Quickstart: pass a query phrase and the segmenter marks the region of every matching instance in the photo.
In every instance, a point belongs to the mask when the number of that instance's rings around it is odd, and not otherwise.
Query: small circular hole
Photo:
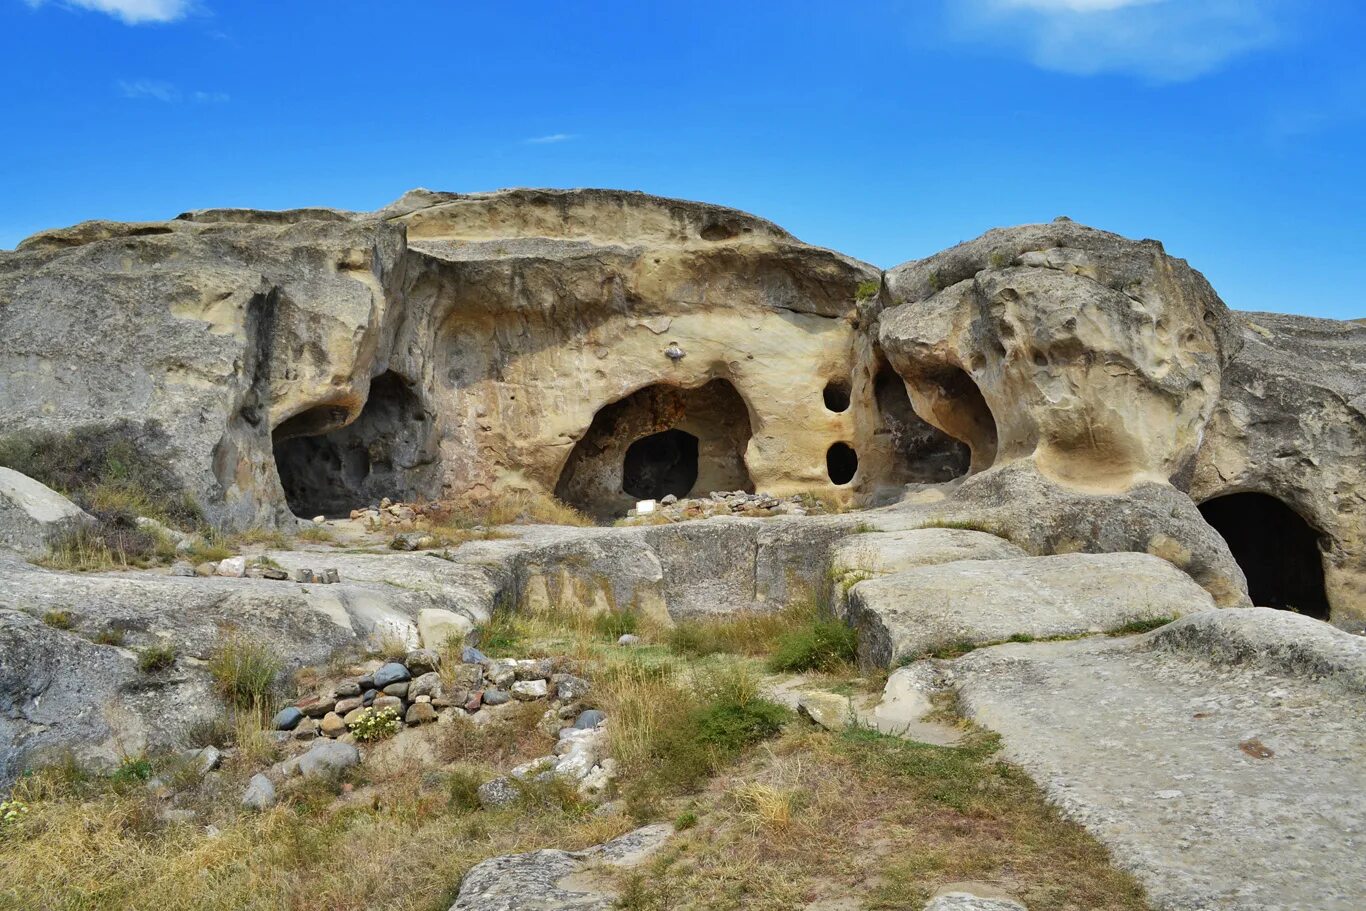
[[[835,485],[843,485],[848,483],[853,479],[858,467],[858,458],[854,449],[845,442],[837,442],[830,447],[827,452],[827,472],[830,479]]]
[[[831,412],[840,413],[845,411],[849,408],[851,399],[851,391],[849,383],[843,380],[832,380],[823,389],[823,400],[826,408]]]

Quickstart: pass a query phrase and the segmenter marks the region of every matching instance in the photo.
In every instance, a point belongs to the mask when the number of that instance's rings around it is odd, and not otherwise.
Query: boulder
[[[832,731],[841,731],[857,719],[850,697],[828,692],[806,692],[799,695],[797,706],[800,714],[822,727]]]
[[[891,667],[903,660],[946,649],[969,648],[1024,637],[1041,638],[1083,635],[1117,629],[1131,622],[1169,619],[1215,607],[1208,593],[1167,562],[1145,554],[1119,553],[1115,554],[1077,554],[997,560],[962,561],[906,570],[860,582],[849,591],[849,617],[858,632],[858,662],[866,669]]]
[[[451,911],[561,911],[572,908],[576,911],[610,911],[618,906],[618,894],[610,876],[578,877],[573,875],[592,868],[600,870],[627,869],[640,865],[661,849],[673,833],[670,824],[655,824],[626,834],[612,841],[581,851],[542,850],[523,854],[495,857],[477,864],[465,876]]]
[[[251,778],[243,794],[240,802],[243,807],[253,810],[262,811],[272,807],[276,802],[276,793],[274,785],[266,775],[258,773]]]
[[[271,721],[271,727],[276,730],[290,731],[297,727],[304,716],[303,712],[295,706],[288,706],[276,714]]]
[[[374,685],[376,689],[382,690],[391,684],[408,681],[411,676],[408,670],[403,664],[396,662],[389,662],[380,667],[374,674]]]
[[[1008,559],[1028,555],[1020,547],[996,535],[968,529],[928,527],[908,530],[854,534],[840,540],[832,547],[830,555],[831,607],[837,616],[844,616],[847,611],[847,595],[849,588],[862,580],[920,566],[974,559]]]
[[[498,777],[482,783],[477,790],[477,797],[481,805],[486,809],[499,809],[513,804],[520,798],[521,792],[511,777]]]
[[[445,646],[448,640],[461,640],[473,630],[474,625],[469,618],[449,610],[438,608],[427,608],[419,613],[417,624],[419,638],[425,649],[438,649]]]
[[[306,778],[337,775],[359,764],[361,760],[360,753],[354,745],[335,740],[322,739],[315,742],[304,754],[283,764],[282,770],[287,775],[299,775]]]
[[[879,340],[893,366],[905,380],[916,414],[970,446],[974,471],[1027,458],[1048,478],[1084,490],[1118,492],[1139,481],[1163,482],[1189,476],[1201,436],[1219,398],[1221,372],[1242,345],[1233,317],[1203,276],[1150,240],[1136,241],[1066,221],[999,229],[923,260],[908,263],[887,272],[886,289],[894,306],[880,314]]]
[[[510,691],[513,698],[522,701],[530,701],[545,698],[548,694],[548,685],[544,679],[535,679],[533,680],[520,680],[513,683]]]
[[[6,467],[0,467],[0,547],[13,549],[28,558],[37,558],[46,554],[49,541],[60,535],[94,523],[94,519],[65,497],[27,476]]]
[[[997,534],[1031,554],[1140,552],[1159,556],[1177,566],[1208,591],[1220,607],[1250,606],[1245,578],[1223,538],[1207,524],[1191,498],[1168,484],[1142,482],[1118,493],[1085,492],[1047,479],[1028,462],[1016,462],[967,478],[943,505],[921,509],[930,523],[957,523]]]

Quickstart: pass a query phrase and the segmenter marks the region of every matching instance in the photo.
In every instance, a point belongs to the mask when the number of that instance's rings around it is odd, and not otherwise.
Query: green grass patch
[[[766,664],[772,672],[800,672],[813,671],[825,673],[837,673],[852,664],[856,656],[857,633],[841,620],[811,617],[801,625],[785,632],[779,638],[774,652]]]
[[[1175,621],[1178,617],[1174,615],[1148,618],[1135,618],[1113,629],[1107,631],[1107,635],[1114,636],[1132,635],[1149,632]]]
[[[253,638],[230,632],[214,650],[208,661],[208,669],[215,682],[215,687],[220,697],[229,705],[238,709],[269,706],[273,704],[277,682],[283,670],[283,663],[265,643]]]
[[[43,622],[51,628],[68,631],[74,628],[75,624],[74,620],[68,612],[63,610],[53,610],[44,614],[43,618]]]
[[[139,653],[138,664],[139,670],[144,673],[156,673],[168,669],[174,665],[176,658],[176,651],[171,645],[154,645],[144,649]]]

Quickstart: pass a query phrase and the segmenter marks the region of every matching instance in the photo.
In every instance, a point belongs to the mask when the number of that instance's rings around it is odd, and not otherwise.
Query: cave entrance
[[[623,463],[623,492],[639,499],[659,499],[671,494],[678,497],[685,497],[697,481],[699,441],[693,434],[674,428],[649,435],[634,442],[627,448]]]
[[[1246,492],[1221,496],[1198,504],[1204,519],[1223,537],[1246,577],[1250,597],[1255,605],[1291,610],[1326,621],[1329,613],[1319,546],[1320,535],[1296,512],[1278,498],[1262,493]]]
[[[716,379],[692,390],[664,384],[651,385],[600,409],[566,461],[555,489],[556,497],[599,520],[624,515],[639,499],[658,499],[670,494],[680,497],[713,491],[754,490],[743,458],[752,432],[747,407],[735,387],[728,380]]]
[[[356,420],[345,424],[348,410],[338,405],[321,405],[294,416],[279,425],[272,434],[275,463],[290,510],[298,517],[345,517],[354,509],[374,504],[385,498],[408,501],[433,496],[439,483],[439,452],[433,431],[433,419],[408,381],[390,370],[372,380],[367,400]]]
[[[950,480],[968,473],[971,452],[968,446],[925,421],[915,413],[904,382],[890,365],[883,363],[874,378],[874,394],[878,409],[879,424],[874,436],[885,440],[891,456],[889,482],[898,485],[910,483],[936,483]]]

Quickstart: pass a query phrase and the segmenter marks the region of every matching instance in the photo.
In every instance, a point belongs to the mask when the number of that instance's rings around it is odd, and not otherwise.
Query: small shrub
[[[857,640],[856,632],[839,619],[813,619],[806,625],[789,631],[780,638],[775,652],[768,662],[769,669],[775,672],[793,672],[814,671],[830,673],[843,669],[853,662],[856,656]]]
[[[214,650],[208,661],[208,669],[215,682],[217,692],[226,703],[238,709],[270,705],[283,664],[266,644],[256,639],[232,633],[228,635]]]
[[[123,646],[126,638],[126,632],[122,627],[114,626],[110,626],[98,632],[94,638],[94,642],[98,644],[110,646]]]
[[[189,746],[199,748],[212,746],[220,749],[232,746],[236,743],[236,720],[226,714],[219,714],[211,717],[199,719],[191,724],[186,733],[186,741]]]
[[[877,297],[880,290],[880,283],[874,280],[870,280],[859,283],[856,289],[855,297],[856,301],[861,302],[873,299]]]
[[[639,626],[639,619],[636,614],[624,611],[611,611],[596,615],[593,619],[593,629],[596,635],[610,641],[615,641],[623,635],[637,633]]]
[[[510,609],[499,607],[491,613],[489,621],[476,629],[475,640],[480,650],[491,657],[506,657],[515,655],[524,650],[525,641],[527,637],[525,627]]]
[[[479,810],[481,806],[478,796],[478,789],[483,782],[482,776],[473,769],[457,768],[449,774],[447,781],[448,791],[448,801],[451,808],[459,812],[470,812]]]
[[[686,810],[678,815],[674,821],[674,827],[676,831],[685,831],[695,827],[698,822],[698,816],[693,810]]]
[[[399,726],[399,717],[397,712],[391,708],[377,709],[371,707],[364,709],[361,713],[350,725],[351,732],[359,742],[370,742],[387,738],[397,733]]]
[[[61,630],[70,630],[74,628],[75,624],[73,619],[69,613],[63,610],[54,610],[46,613],[43,618],[44,623],[50,627]]]
[[[139,655],[138,664],[139,670],[144,673],[155,673],[168,669],[174,665],[176,658],[176,651],[171,645],[153,645],[142,650]]]
[[[151,762],[147,759],[140,757],[136,758],[130,757],[125,759],[117,769],[110,774],[110,782],[116,790],[124,790],[133,785],[145,782],[152,777],[153,769]]]
[[[315,525],[311,525],[300,530],[296,535],[297,539],[308,543],[325,544],[335,543],[336,538],[332,531],[324,527]]]

